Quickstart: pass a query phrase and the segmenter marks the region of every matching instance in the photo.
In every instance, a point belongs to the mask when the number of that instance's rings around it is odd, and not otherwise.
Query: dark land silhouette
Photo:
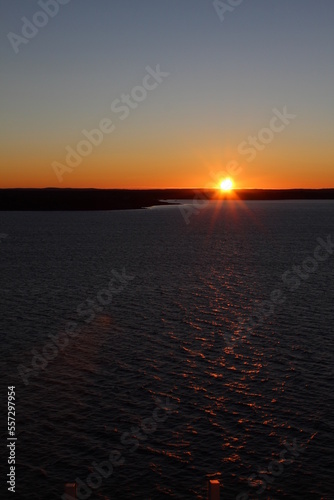
[[[33,211],[76,211],[139,209],[157,205],[165,205],[167,200],[214,200],[221,198],[247,200],[334,200],[334,189],[297,189],[281,190],[255,189],[235,190],[231,193],[221,193],[217,190],[193,189],[160,189],[138,190],[114,189],[71,189],[53,188],[35,189],[16,188],[12,189],[0,189],[0,211],[18,211],[22,210]]]

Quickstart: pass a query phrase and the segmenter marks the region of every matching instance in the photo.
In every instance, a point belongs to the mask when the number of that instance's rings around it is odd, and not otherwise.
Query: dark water
[[[185,223],[177,206],[139,211],[66,213],[1,213],[0,232],[9,236],[0,240],[1,276],[1,342],[4,355],[1,370],[3,400],[7,385],[16,385],[17,424],[17,499],[61,499],[64,483],[79,478],[85,482],[95,465],[107,460],[114,449],[114,470],[108,478],[90,477],[100,487],[81,492],[81,498],[118,499],[205,499],[207,474],[216,473],[223,486],[222,499],[334,499],[333,335],[334,255],[322,250],[321,261],[312,260],[319,238],[334,237],[334,202],[250,202],[209,206]],[[49,334],[66,341],[64,333],[69,321],[75,322],[74,336],[59,354],[50,345]],[[44,369],[32,369],[32,363],[43,350],[50,359]],[[310,270],[300,278],[292,278],[292,265],[304,265]],[[113,291],[109,298],[100,291],[107,288],[114,275]],[[20,365],[30,369],[23,378],[17,371]],[[289,269],[285,284],[281,277]]]

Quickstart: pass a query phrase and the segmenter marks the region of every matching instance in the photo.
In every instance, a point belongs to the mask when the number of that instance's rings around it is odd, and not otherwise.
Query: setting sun
[[[230,178],[225,178],[227,179],[223,179],[220,183],[220,189],[223,191],[231,191],[233,187],[233,180]]]

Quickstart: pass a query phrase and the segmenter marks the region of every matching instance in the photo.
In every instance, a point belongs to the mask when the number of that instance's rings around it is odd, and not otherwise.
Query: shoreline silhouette
[[[108,210],[142,209],[159,205],[169,205],[168,200],[216,200],[221,198],[247,201],[256,200],[270,201],[279,200],[334,200],[334,188],[326,189],[236,189],[229,193],[220,193],[219,190],[197,189],[141,189],[137,190],[125,189],[64,188],[9,188],[0,190],[0,211],[18,211],[22,210],[33,211],[85,211]]]

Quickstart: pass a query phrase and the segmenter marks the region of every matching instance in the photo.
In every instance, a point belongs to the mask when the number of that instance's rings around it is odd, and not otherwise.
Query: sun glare
[[[233,184],[234,184],[232,179],[230,178],[224,178],[220,183],[220,190],[225,192],[230,191],[233,189]]]

